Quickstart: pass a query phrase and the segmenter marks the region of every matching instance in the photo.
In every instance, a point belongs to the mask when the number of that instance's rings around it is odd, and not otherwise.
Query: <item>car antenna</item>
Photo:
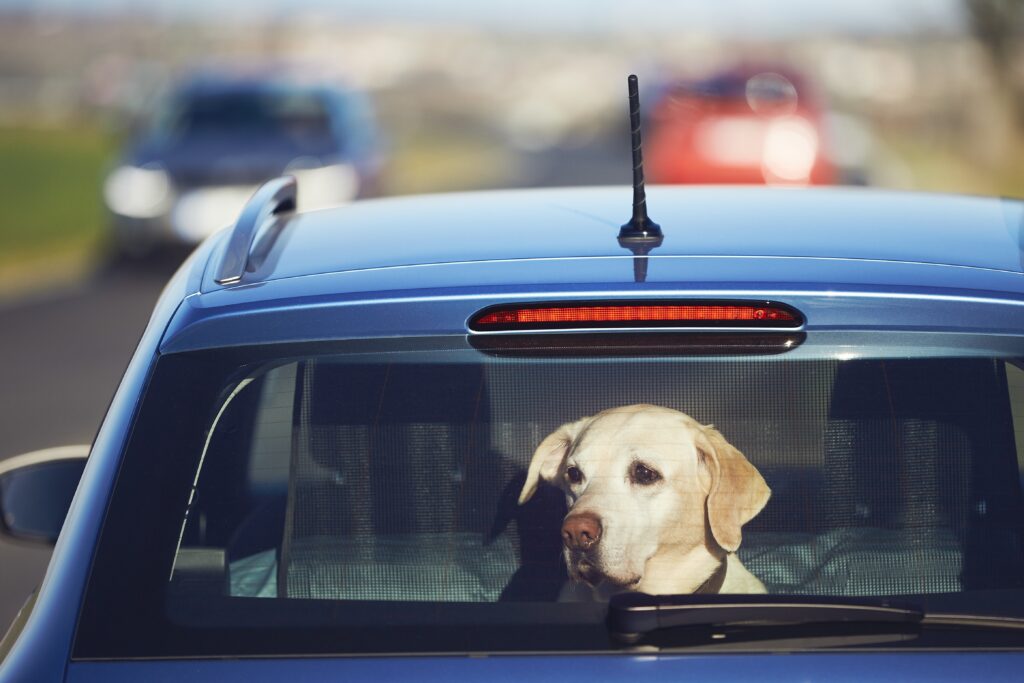
[[[634,282],[645,282],[647,274],[647,254],[663,243],[663,234],[659,225],[650,219],[647,212],[641,141],[639,96],[637,76],[630,74],[628,79],[633,171],[633,213],[630,221],[621,226],[618,238],[620,246],[631,250],[635,257],[634,262]]]

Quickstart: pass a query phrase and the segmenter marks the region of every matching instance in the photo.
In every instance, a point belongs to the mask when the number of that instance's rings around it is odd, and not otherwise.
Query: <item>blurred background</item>
[[[161,287],[194,243],[230,221],[258,181],[285,172],[299,174],[309,208],[378,196],[502,187],[629,183],[630,171],[625,75],[640,75],[648,181],[674,183],[842,184],[1024,197],[1024,0],[697,1],[523,0],[485,2],[398,0],[164,0],[144,4],[125,0],[0,0],[0,459],[35,449],[91,441]],[[0,632],[43,574],[48,549],[0,542]]]

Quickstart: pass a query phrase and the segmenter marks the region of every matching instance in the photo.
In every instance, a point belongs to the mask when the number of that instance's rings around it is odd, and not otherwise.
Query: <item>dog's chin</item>
[[[601,584],[614,589],[622,591],[634,590],[643,577],[636,575],[621,577],[605,572],[588,559],[584,558],[570,564],[569,569],[569,576],[574,581],[584,583],[591,587],[595,587]]]

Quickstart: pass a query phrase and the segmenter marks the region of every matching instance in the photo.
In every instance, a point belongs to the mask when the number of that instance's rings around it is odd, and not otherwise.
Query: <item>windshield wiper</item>
[[[609,601],[608,625],[614,636],[625,642],[634,642],[647,633],[677,627],[712,627],[731,626],[833,624],[886,624],[912,626],[924,620],[924,612],[915,606],[886,600],[831,598],[824,601],[818,596],[746,595],[649,595],[641,593],[625,593],[613,596]]]
[[[680,635],[689,634],[696,643],[723,638],[726,631],[731,643],[791,639],[794,643],[823,646],[864,644],[911,638],[922,629],[989,630],[1024,631],[1024,620],[1018,618],[971,614],[929,613],[914,603],[883,598],[848,598],[789,595],[651,595],[639,593],[626,593],[613,596],[609,601],[608,624],[613,637],[625,643],[633,645],[647,635],[670,631]]]

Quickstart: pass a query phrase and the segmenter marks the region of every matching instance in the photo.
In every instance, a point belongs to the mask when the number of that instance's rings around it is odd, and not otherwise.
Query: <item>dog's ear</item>
[[[707,514],[710,527],[716,542],[728,552],[735,552],[740,546],[742,539],[741,527],[759,513],[767,503],[771,493],[770,489],[757,469],[716,430],[705,426],[702,431],[705,444],[698,443],[698,454],[710,477],[710,487],[707,502]]]
[[[557,478],[573,441],[590,419],[586,417],[574,422],[564,424],[544,439],[534,452],[528,471],[525,482],[518,499],[520,505],[524,504],[532,498],[541,480],[551,482]]]

